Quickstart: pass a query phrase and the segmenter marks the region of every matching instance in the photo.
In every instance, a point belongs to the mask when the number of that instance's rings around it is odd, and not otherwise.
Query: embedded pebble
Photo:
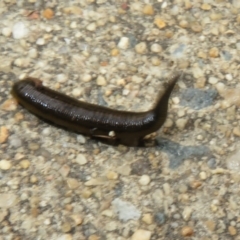
[[[54,13],[52,9],[48,8],[46,9],[44,9],[43,13],[42,11],[42,16],[47,19],[52,19],[54,15]]]
[[[141,229],[137,229],[134,233],[131,238],[131,240],[150,240],[151,238],[151,232],[147,230]]]
[[[161,29],[165,28],[167,25],[165,21],[161,18],[157,16],[154,21],[154,25],[155,23],[157,27]]]
[[[6,160],[0,160],[0,169],[3,170],[7,170],[11,169],[12,165],[10,161]]]
[[[0,208],[8,208],[12,207],[17,204],[17,196],[15,194],[11,193],[1,193],[0,204]]]
[[[209,55],[211,58],[215,58],[219,57],[219,52],[218,48],[214,47],[209,50]]]
[[[118,173],[117,173],[113,171],[109,171],[107,174],[107,178],[110,180],[114,180],[118,179]]]
[[[181,230],[181,232],[182,236],[187,237],[191,237],[194,233],[193,228],[189,226],[184,226]]]
[[[238,151],[237,151],[228,158],[226,162],[227,164],[227,168],[234,171],[239,172],[240,170],[240,150]]]
[[[92,23],[88,25],[87,26],[86,28],[87,30],[92,32],[96,30],[97,26],[96,23]]]
[[[118,198],[117,198],[112,201],[112,205],[114,210],[118,215],[119,220],[125,221],[124,222],[132,219],[136,220],[140,218],[141,214],[141,212],[133,205],[129,202],[124,201]]]
[[[147,175],[142,175],[140,179],[139,180],[139,184],[144,186],[149,184],[151,180],[149,176]]]
[[[148,4],[149,5],[145,5],[143,8],[143,14],[146,15],[153,15],[154,13],[154,9],[152,5]]]
[[[78,163],[80,165],[84,165],[88,162],[85,156],[86,155],[80,154],[78,154],[75,160],[77,164]]]
[[[75,97],[77,97],[81,96],[82,92],[81,90],[82,89],[76,88],[72,90],[72,95]]]
[[[181,119],[177,119],[176,124],[176,125],[180,130],[184,130],[188,122],[188,119],[186,118],[179,118]]]
[[[67,182],[69,189],[75,189],[79,187],[79,183],[77,179],[72,178],[68,178],[67,181]]]
[[[158,53],[162,52],[162,48],[161,45],[160,45],[156,43],[151,46],[151,51],[155,53]]]
[[[8,137],[9,137],[9,133],[8,129],[4,126],[1,126],[0,129],[0,144],[1,144],[7,141]]]
[[[92,76],[89,74],[85,74],[83,75],[82,75],[81,79],[83,80],[81,81],[88,82],[92,80]]]
[[[73,214],[75,215],[71,215],[71,217],[74,221],[76,225],[77,226],[81,225],[83,222],[83,217],[82,219],[81,215],[77,214]]]
[[[237,233],[237,229],[233,226],[229,226],[228,229],[229,233],[231,236],[235,236]]]
[[[97,85],[101,86],[105,86],[107,84],[106,79],[102,76],[100,75],[98,76],[96,82],[97,80]]]
[[[28,55],[30,58],[37,58],[38,57],[38,53],[37,49],[33,48],[29,50]]]
[[[12,33],[12,30],[10,28],[6,27],[2,28],[2,35],[7,36],[5,37],[10,37]]]
[[[140,54],[142,54],[146,53],[147,49],[147,46],[145,42],[142,42],[138,44],[135,46],[135,51]]]
[[[151,214],[147,213],[148,214],[143,214],[142,221],[149,225],[153,223],[153,216]]]
[[[182,216],[185,221],[189,221],[190,218],[192,213],[192,208],[190,207],[185,207],[183,211]]]
[[[60,83],[65,83],[68,79],[67,75],[60,73],[62,74],[57,74],[56,76],[56,80]]]
[[[208,81],[210,82],[208,83],[215,84],[218,82],[218,78],[214,77],[210,77]]]
[[[37,45],[42,46],[46,44],[46,42],[44,38],[38,38],[36,42]]]
[[[18,22],[14,24],[12,30],[13,38],[16,39],[21,39],[26,38],[29,34],[29,30],[26,25],[26,24],[22,22]]]
[[[30,161],[28,160],[21,160],[19,164],[21,167],[21,168],[25,169],[29,168],[30,164]]]
[[[122,37],[119,42],[118,45],[119,48],[122,49],[127,49],[129,46],[129,38],[127,37]]]

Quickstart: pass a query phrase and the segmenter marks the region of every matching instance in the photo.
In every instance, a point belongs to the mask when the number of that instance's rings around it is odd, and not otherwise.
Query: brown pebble
[[[35,219],[39,214],[39,209],[35,207],[34,206],[31,210],[31,214]]]
[[[190,0],[186,0],[184,1],[185,3],[185,9],[191,9],[192,8],[192,4]]]
[[[181,232],[182,236],[187,237],[191,237],[192,236],[194,232],[192,227],[188,226],[184,226],[181,230]]]
[[[118,53],[120,53],[118,49],[115,48],[111,50],[111,56],[116,56],[120,54]]]
[[[217,58],[219,56],[219,52],[218,48],[214,47],[210,49],[209,52],[209,56],[212,58]]]
[[[233,226],[229,226],[228,229],[230,235],[233,236],[237,234],[237,229]]]
[[[189,21],[183,19],[183,21],[182,19],[179,23],[179,26],[183,28],[189,28]]]
[[[8,137],[9,137],[9,133],[8,129],[4,126],[0,127],[0,144],[1,144],[7,141]]]
[[[12,99],[9,99],[2,103],[1,108],[3,110],[8,111],[12,111],[16,110],[17,106],[17,101],[15,99],[11,98]]]
[[[70,213],[73,209],[73,206],[70,204],[66,204],[65,206],[65,210],[69,211]]]
[[[192,189],[196,189],[200,187],[202,184],[202,182],[195,180],[191,182],[190,185]]]
[[[213,220],[209,220],[205,222],[205,224],[208,230],[213,231],[215,230],[216,224]]]
[[[203,3],[201,6],[202,11],[203,10],[206,10],[207,11],[211,9],[211,5],[206,3]]]
[[[240,137],[240,127],[238,126],[236,127],[234,127],[233,132],[234,135]]]
[[[21,162],[20,160],[19,166],[20,164],[21,168],[25,169],[29,168],[30,164],[30,161],[28,160],[22,160]]]
[[[19,112],[14,115],[14,119],[18,122],[24,118],[24,115],[21,113]]]
[[[52,19],[54,15],[54,13],[52,9],[48,8],[46,9],[42,12],[42,16],[47,19]]]
[[[92,235],[90,236],[89,236],[88,240],[99,240],[100,238],[100,237],[96,235]]]
[[[165,28],[167,24],[166,23],[163,19],[158,16],[157,16],[154,21],[154,23],[157,27],[161,29]]]
[[[143,14],[146,15],[153,15],[154,14],[154,10],[152,5],[148,4],[149,5],[145,5],[143,9]]]

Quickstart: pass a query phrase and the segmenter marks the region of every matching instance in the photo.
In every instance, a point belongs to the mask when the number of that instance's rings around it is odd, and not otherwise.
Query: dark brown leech
[[[175,75],[170,80],[165,92],[160,94],[155,105],[151,110],[143,112],[135,112],[115,110],[105,107],[80,101],[58,92],[43,86],[41,80],[29,77],[14,84],[12,90],[13,96],[17,99],[20,104],[33,113],[38,116],[53,123],[77,132],[98,138],[105,139],[129,146],[136,146],[140,144],[145,136],[159,129],[163,124],[167,117],[168,101],[171,93],[180,75]]]

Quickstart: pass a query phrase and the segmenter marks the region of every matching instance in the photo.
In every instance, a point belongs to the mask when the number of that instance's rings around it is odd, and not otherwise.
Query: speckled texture
[[[170,1],[127,1],[85,0],[78,1],[4,0],[0,2],[0,116],[0,239],[19,239],[96,240],[125,240],[193,239],[202,240],[239,239],[240,226],[239,213],[240,192],[239,157],[240,117],[239,58],[240,44],[239,40],[240,0],[226,1],[219,0],[197,1],[182,0]],[[43,80],[45,85],[82,100],[120,109],[138,111],[149,109],[168,76],[176,70],[184,71],[184,75],[175,88],[169,106],[168,118],[164,126],[157,134],[158,146],[146,148],[113,147],[47,124],[16,104],[10,94],[12,84],[28,75]],[[217,91],[217,96],[201,109],[196,99],[193,105],[181,105],[181,93],[192,88],[206,92]]]

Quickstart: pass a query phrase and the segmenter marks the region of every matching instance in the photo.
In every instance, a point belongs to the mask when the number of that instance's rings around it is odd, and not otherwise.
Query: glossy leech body
[[[160,94],[153,108],[148,111],[140,112],[121,111],[77,100],[61,93],[50,89],[42,85],[42,81],[38,79],[29,77],[14,84],[12,90],[13,95],[21,105],[34,114],[42,118],[55,124],[80,133],[101,139],[105,139],[109,141],[130,146],[138,146],[146,135],[156,131],[162,126],[165,121],[167,116],[168,102],[171,93],[180,75],[176,75],[171,78],[165,91]],[[109,136],[109,132],[114,132],[114,136]]]

